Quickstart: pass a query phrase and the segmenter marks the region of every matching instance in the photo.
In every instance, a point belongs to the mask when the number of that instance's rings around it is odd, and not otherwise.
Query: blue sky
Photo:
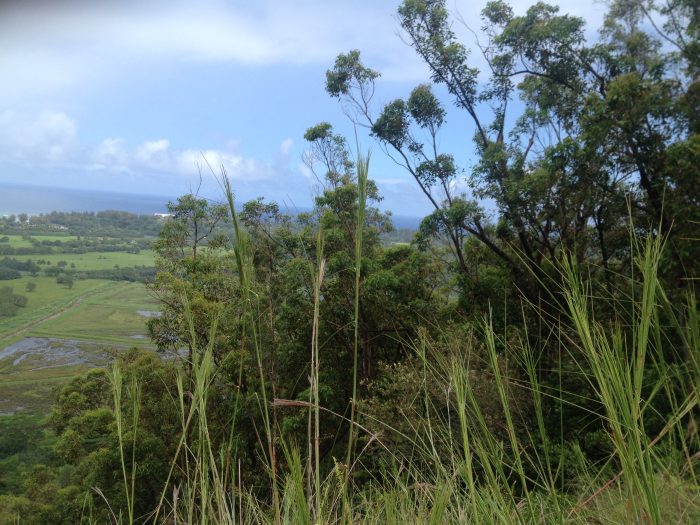
[[[309,205],[318,185],[303,164],[304,130],[319,121],[330,121],[338,131],[353,137],[353,128],[339,105],[324,92],[324,74],[339,53],[360,48],[366,63],[382,73],[375,99],[377,106],[409,93],[414,86],[429,79],[428,72],[401,38],[395,15],[398,0],[257,1],[139,2],[39,1],[3,2],[0,15],[0,181],[173,196],[197,186],[202,154],[215,166],[224,164],[241,201],[261,196],[303,208]],[[421,215],[429,211],[428,204],[408,175],[384,155],[372,139],[360,133],[361,148],[373,150],[371,173],[385,198],[381,206],[400,215]],[[450,109],[442,144],[467,171],[472,158],[471,129],[465,115]],[[561,10],[587,18],[593,28],[600,26],[604,5],[562,0]],[[483,2],[447,1],[471,28],[479,28],[478,12]],[[217,186],[211,175],[205,172],[202,192],[216,197]],[[476,39],[458,22],[454,27],[468,45]],[[522,12],[530,2],[513,1],[516,12]]]

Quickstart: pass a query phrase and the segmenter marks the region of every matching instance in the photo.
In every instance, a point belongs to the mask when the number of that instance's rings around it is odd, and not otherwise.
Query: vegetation
[[[51,253],[38,256],[15,255],[0,257],[0,265],[17,273],[11,283],[12,292],[3,288],[0,321],[0,414],[18,414],[2,418],[21,418],[29,412],[47,414],[60,388],[74,376],[96,366],[106,366],[114,350],[149,346],[145,328],[146,315],[157,314],[158,307],[144,286],[144,282],[155,277],[153,252],[147,249],[134,250],[134,246],[149,247],[151,241],[143,237],[129,237],[130,230],[119,230],[116,223],[109,230],[119,236],[114,238],[81,236],[70,230],[63,230],[62,235],[37,233],[17,235],[11,234],[14,229],[32,227],[33,218],[8,229],[7,242],[12,249],[41,247],[51,249]],[[88,230],[95,217],[90,215],[80,216],[80,226]],[[80,253],[75,253],[76,247],[81,247]]]
[[[519,16],[502,0],[489,2],[482,13],[486,42],[479,48],[489,69],[485,84],[466,47],[457,39],[445,0],[404,0],[397,13],[408,41],[471,124],[476,157],[468,197],[453,155],[438,148],[447,112],[431,86],[423,85],[376,111],[371,98],[379,87],[379,73],[362,64],[358,50],[340,55],[326,77],[326,88],[412,176],[433,206],[410,245],[381,242],[393,227],[389,216],[381,212],[368,156],[353,156],[346,140],[324,121],[306,130],[307,164],[324,184],[310,212],[293,217],[261,198],[237,207],[229,178],[221,172],[224,207],[190,194],[169,205],[171,214],[153,246],[157,274],[149,286],[162,314],[148,319],[148,333],[159,351],[182,359],[168,359],[137,349],[116,355],[112,365],[69,380],[56,399],[44,437],[32,435],[45,451],[5,483],[13,493],[0,495],[0,520],[30,523],[626,523],[655,524],[700,522],[698,403],[700,390],[700,315],[694,282],[698,277],[700,244],[692,233],[700,220],[698,87],[700,20],[694,1],[675,0],[661,6],[636,0],[612,2],[597,42],[585,40],[583,22],[540,2]],[[104,317],[97,291],[92,301],[42,325],[49,333],[80,332],[79,323]],[[62,279],[82,270],[78,263],[61,254],[43,269]],[[104,325],[104,338],[123,336],[117,315]],[[13,458],[25,451],[12,440],[6,446]]]
[[[159,218],[149,215],[137,215],[121,211],[103,211],[101,212],[53,212],[43,215],[29,217],[24,214],[24,220],[16,216],[0,217],[0,228],[9,234],[20,235],[33,235],[44,246],[51,246],[57,243],[79,243],[81,236],[104,238],[117,238],[132,239],[157,236],[163,224]],[[9,238],[5,242],[12,244],[13,235],[4,235]]]
[[[8,317],[15,316],[20,308],[25,307],[27,303],[27,297],[14,293],[13,287],[5,286],[0,287],[0,317]]]

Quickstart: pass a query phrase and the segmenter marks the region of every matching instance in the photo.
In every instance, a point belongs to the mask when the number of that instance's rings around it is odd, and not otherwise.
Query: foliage
[[[150,215],[138,215],[122,211],[108,210],[97,212],[53,212],[29,217],[24,214],[26,221],[17,221],[16,216],[0,217],[0,227],[9,233],[61,236],[71,235],[108,238],[125,238],[130,239],[148,236],[156,236],[160,230],[162,223],[160,218]],[[58,238],[58,242],[69,242],[69,240]]]
[[[56,279],[56,283],[59,284],[63,285],[70,289],[71,288],[73,287],[74,283],[74,279],[72,275],[67,273],[63,273],[59,275],[58,275]]]
[[[10,317],[16,315],[19,308],[25,307],[27,303],[27,297],[19,294],[15,294],[12,287],[5,286],[0,288],[0,317]]]
[[[16,270],[9,268],[0,266],[0,280],[9,280],[18,279],[21,277],[21,273]]]
[[[186,351],[179,362],[129,351],[113,368],[75,379],[61,394],[52,417],[58,469],[36,466],[21,495],[0,501],[0,508],[18,509],[37,522],[75,522],[81,500],[96,522],[109,520],[109,509],[87,489],[98,485],[118,522],[315,523],[693,523],[700,517],[697,486],[700,321],[696,289],[699,245],[693,233],[700,219],[697,98],[698,16],[693,2],[612,1],[597,40],[587,39],[583,21],[540,2],[518,15],[504,0],[490,1],[481,12],[485,42],[476,47],[487,67],[485,78],[456,32],[445,0],[404,0],[397,16],[407,41],[430,70],[432,81],[376,110],[372,99],[381,76],[361,62],[359,50],[339,55],[326,76],[326,91],[409,173],[433,207],[411,244],[385,246],[381,238],[392,230],[391,217],[378,209],[381,196],[368,174],[368,159],[353,155],[346,140],[326,121],[307,129],[305,162],[322,186],[312,209],[293,218],[262,198],[237,206],[227,174],[221,174],[227,207],[187,194],[172,204],[155,246],[158,273],[151,286],[163,313],[149,320],[149,333],[161,351]],[[440,140],[450,111],[443,92],[467,118],[475,159],[467,174]],[[48,268],[60,278],[71,276],[55,264]],[[42,495],[59,494],[54,503]]]
[[[100,496],[92,490],[98,486],[103,494],[117,509],[125,505],[113,400],[113,385],[104,370],[95,370],[70,382],[61,392],[51,417],[50,424],[56,436],[53,446],[54,463],[61,468],[38,464],[25,473],[23,494],[32,502],[6,499],[3,503],[21,511],[24,523],[81,523],[88,518],[86,511],[94,508],[92,519],[104,524],[110,520],[109,512],[103,509]],[[175,387],[175,373],[172,367],[155,356],[131,350],[117,360],[123,371],[124,402],[120,408],[124,413],[124,420],[130,422],[120,430],[130,436],[139,436],[133,453],[140,466],[135,478],[139,485],[139,499],[134,509],[141,515],[150,511],[157,502],[160,485],[167,471],[167,457],[173,453],[173,443],[177,435],[177,417],[168,390]],[[138,417],[132,426],[132,416],[138,401]],[[138,383],[138,399],[131,397],[137,393],[133,386]],[[0,510],[8,511],[0,503]]]
[[[643,2],[613,2],[597,42],[587,43],[582,19],[560,14],[557,7],[538,2],[520,16],[503,0],[490,1],[481,13],[486,42],[477,48],[488,66],[489,80],[482,84],[471,50],[458,40],[445,0],[407,0],[398,9],[398,18],[408,42],[430,70],[433,82],[446,88],[454,104],[468,116],[477,160],[468,178],[472,195],[495,204],[499,220],[497,229],[489,226],[485,207],[467,196],[452,155],[439,150],[439,137],[448,113],[429,85],[419,84],[408,97],[387,103],[376,115],[372,102],[379,73],[362,64],[358,50],[339,55],[333,68],[327,72],[327,93],[342,100],[355,121],[370,128],[381,146],[411,174],[435,210],[420,228],[424,239],[439,235],[449,243],[463,285],[473,287],[474,274],[464,248],[467,237],[479,242],[506,267],[530,301],[540,301],[550,279],[559,279],[556,269],[562,252],[574,252],[578,262],[598,260],[607,278],[623,267],[628,255],[621,232],[631,209],[637,227],[652,233],[658,228],[671,239],[665,276],[676,284],[696,258],[697,244],[688,242],[690,230],[698,219],[697,185],[687,182],[698,177],[696,162],[677,169],[676,152],[682,150],[692,159],[696,131],[689,125],[687,101],[694,89],[695,60],[687,52],[697,46],[697,13],[680,1],[661,6]]]

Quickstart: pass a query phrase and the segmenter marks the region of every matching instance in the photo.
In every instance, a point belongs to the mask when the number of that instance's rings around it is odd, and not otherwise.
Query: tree
[[[244,266],[250,300],[244,302],[235,255],[231,253],[231,242],[221,237],[214,246],[209,238],[196,250],[183,242],[182,225],[164,230],[157,244],[159,274],[153,289],[162,302],[162,316],[149,320],[149,332],[161,349],[189,346],[191,353],[212,342],[217,373],[210,396],[218,401],[212,413],[212,427],[227,425],[235,406],[236,445],[245,451],[259,446],[261,388],[265,388],[267,399],[307,400],[310,350],[314,323],[314,280],[319,234],[323,237],[322,255],[325,265],[319,321],[320,358],[323,364],[319,385],[320,400],[331,412],[344,413],[353,391],[352,370],[354,358],[353,308],[356,222],[359,193],[355,170],[345,138],[335,133],[330,124],[322,123],[307,130],[308,151],[305,161],[317,176],[322,188],[311,211],[294,217],[284,214],[276,203],[258,199],[245,203],[239,211],[239,233],[245,240]],[[367,185],[368,204],[363,229],[359,371],[362,392],[377,372],[379,362],[393,363],[405,356],[401,339],[414,337],[419,322],[439,315],[434,292],[445,275],[428,255],[407,246],[384,249],[380,235],[391,230],[391,218],[375,206],[381,199],[376,185],[370,180]],[[271,406],[272,452],[278,449],[277,434],[283,429],[288,439],[302,439],[306,432],[306,410]],[[321,459],[332,457],[338,434],[347,430],[347,423],[326,412],[321,418]],[[256,458],[243,465],[243,477],[257,481],[263,472]],[[196,336],[193,342],[184,304],[185,296]],[[215,321],[218,325],[215,334],[210,329]]]
[[[173,215],[163,227],[155,248],[159,255],[171,258],[183,258],[189,255],[194,261],[197,257],[197,251],[204,244],[210,244],[212,239],[208,239],[218,224],[226,218],[227,214],[225,206],[209,203],[206,199],[200,198],[192,194],[188,194],[178,198],[176,203],[169,202],[167,206],[168,212]]]
[[[71,289],[73,289],[72,288],[74,284],[74,279],[72,275],[73,274],[64,273],[59,275],[58,275],[56,279],[56,283],[59,284],[66,286],[66,288]]]
[[[330,125],[323,122],[305,131],[308,148],[305,160],[320,182],[322,190],[316,198],[313,210],[293,218],[280,213],[278,205],[258,200],[247,203],[242,207],[241,220],[249,235],[254,274],[254,289],[259,310],[266,383],[271,387],[271,396],[286,399],[309,400],[309,384],[302,379],[310,375],[309,360],[314,320],[314,274],[318,271],[316,258],[320,231],[323,239],[322,257],[325,261],[318,329],[321,370],[319,393],[323,406],[333,412],[344,413],[353,391],[352,370],[354,362],[353,305],[355,289],[354,270],[356,224],[359,193],[355,170],[345,138],[335,133]],[[406,246],[386,250],[381,244],[381,234],[392,229],[390,217],[376,208],[381,196],[371,179],[367,184],[367,203],[363,233],[358,359],[361,390],[376,376],[378,362],[393,363],[405,356],[401,340],[413,337],[421,320],[431,319],[439,315],[433,296],[443,276],[429,256]],[[321,416],[320,459],[332,457],[340,441],[337,436],[348,429],[344,422],[326,413]],[[304,437],[306,428],[305,411],[274,408],[273,418],[288,436]],[[244,376],[253,377],[250,368]]]
[[[21,273],[14,269],[0,266],[0,280],[12,280],[21,278]]]
[[[43,512],[39,517],[28,516],[27,523],[54,523],[67,525],[80,522],[88,504],[97,522],[109,522],[110,510],[93,488],[98,487],[113,509],[124,511],[126,507],[115,415],[113,384],[104,369],[95,369],[71,379],[60,391],[50,417],[50,426],[57,438],[53,446],[54,458],[50,465],[35,465],[25,478],[24,495],[32,500],[31,510]],[[122,391],[123,440],[131,444],[135,431],[137,438],[134,443],[133,457],[130,452],[125,465],[130,476],[133,460],[136,466],[135,475],[138,490],[135,494],[134,507],[140,515],[146,515],[157,505],[179,437],[177,407],[170,395],[176,387],[176,370],[172,363],[152,354],[132,349],[121,354],[116,361],[123,375]],[[137,427],[133,428],[133,399],[137,394],[139,403]],[[137,383],[138,393],[133,389]]]
[[[448,240],[458,269],[468,280],[471,272],[463,250],[467,237],[475,239],[502,262],[532,302],[544,292],[542,284],[557,276],[558,259],[563,251],[573,253],[580,263],[593,261],[610,278],[609,264],[628,258],[624,243],[617,243],[620,228],[627,221],[629,200],[638,226],[670,236],[674,246],[676,279],[679,271],[692,267],[693,260],[680,233],[697,219],[697,185],[687,184],[686,171],[668,162],[677,159],[675,148],[694,158],[696,141],[686,123],[693,122],[697,102],[692,103],[696,58],[687,51],[697,44],[697,13],[685,2],[673,2],[649,15],[647,4],[637,0],[613,2],[598,44],[587,44],[582,19],[557,13],[559,8],[542,3],[531,6],[523,16],[516,16],[510,6],[501,0],[489,2],[481,13],[486,40],[478,48],[490,71],[488,83],[481,83],[469,49],[456,38],[445,0],[405,0],[397,12],[409,44],[429,68],[432,81],[446,88],[455,106],[467,114],[474,142],[475,166],[468,178],[473,199],[460,190],[460,170],[451,154],[440,151],[438,137],[447,113],[428,85],[418,85],[407,98],[388,102],[377,115],[371,103],[379,73],[363,65],[358,50],[340,55],[325,77],[328,94],[342,100],[355,122],[368,127],[388,154],[410,173],[435,210],[422,224],[423,236],[442,235]],[[657,14],[664,17],[666,32],[675,34],[675,49],[666,52],[660,43],[665,37],[643,31],[642,20],[655,22]],[[489,224],[489,213],[478,200],[488,199],[496,205],[497,224]],[[697,180],[697,163],[687,167]],[[680,60],[686,67],[678,73],[674,65]]]
[[[27,302],[27,297],[19,294],[15,294],[13,288],[8,286],[0,287],[0,317],[11,317],[16,315],[18,310],[26,306]]]
[[[184,299],[188,301],[191,313],[194,317],[197,334],[197,344],[200,348],[207,344],[211,324],[224,312],[231,310],[226,304],[234,294],[232,287],[233,278],[224,270],[225,262],[217,251],[225,245],[226,240],[224,236],[215,232],[216,227],[226,221],[227,211],[224,206],[213,204],[192,194],[187,194],[168,204],[168,209],[172,216],[163,227],[154,246],[157,256],[156,265],[158,272],[151,288],[159,298],[163,306],[161,316],[149,319],[148,324],[149,334],[160,350],[174,350],[184,345],[192,350],[195,342],[191,340],[189,326],[185,317]]]

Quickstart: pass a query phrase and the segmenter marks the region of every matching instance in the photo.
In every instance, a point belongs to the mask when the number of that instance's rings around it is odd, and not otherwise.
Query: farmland
[[[10,256],[11,262],[21,268],[30,261],[30,270],[21,270],[18,278],[0,281],[0,287],[10,287],[13,293],[25,297],[25,304],[12,315],[0,315],[0,414],[23,413],[47,413],[61,386],[72,377],[91,368],[106,365],[116,353],[131,347],[151,348],[147,335],[145,321],[159,309],[156,302],[143,282],[130,282],[113,278],[89,278],[91,272],[138,268],[153,268],[155,255],[149,249],[133,249],[137,238],[142,247],[149,242],[134,231],[118,239],[81,237],[68,234],[10,233],[6,231],[0,230],[0,243],[6,250],[44,252]],[[95,246],[107,246],[107,251],[86,251]]]

